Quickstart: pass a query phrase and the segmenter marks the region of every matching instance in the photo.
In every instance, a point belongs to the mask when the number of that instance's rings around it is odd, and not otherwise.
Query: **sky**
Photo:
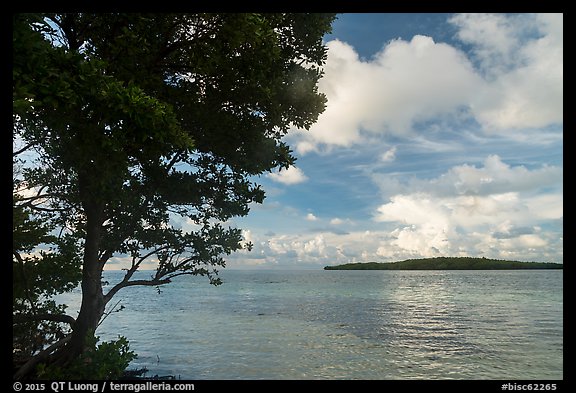
[[[242,228],[245,241],[253,244],[252,251],[242,250],[225,257],[229,269],[320,269],[325,266],[354,262],[392,262],[412,258],[444,256],[465,256],[563,263],[563,14],[444,14],[358,13],[338,15],[331,33],[323,37],[329,53],[318,88],[327,98],[327,108],[309,130],[291,129],[284,139],[292,148],[297,159],[294,167],[253,178],[267,192],[264,204],[252,204],[250,214],[227,221],[226,226]],[[110,269],[123,267],[128,258],[120,256],[110,261]],[[171,222],[182,229],[195,229],[188,221]]]
[[[319,88],[328,98],[327,108],[309,130],[292,129],[285,138],[297,157],[296,166],[256,178],[268,195],[262,205],[252,205],[249,215],[226,223],[243,229],[244,239],[254,244],[252,252],[240,251],[226,257],[228,268],[320,268],[330,265],[353,262],[390,262],[413,258],[444,256],[467,256],[528,261],[563,262],[563,14],[377,14],[339,14],[331,33],[324,37],[329,53]]]
[[[225,257],[227,269],[321,269],[325,266],[356,262],[393,262],[413,258],[457,256],[563,263],[563,14],[525,14],[355,13],[338,15],[331,33],[323,37],[329,53],[318,88],[327,98],[327,108],[309,130],[291,129],[285,138],[297,159],[294,167],[253,178],[267,192],[264,204],[252,204],[250,214],[230,220],[223,225],[242,229],[244,241],[253,243],[252,251],[242,250]],[[113,257],[107,269],[125,267],[128,257]],[[182,219],[170,223],[185,230],[196,229],[192,223]]]

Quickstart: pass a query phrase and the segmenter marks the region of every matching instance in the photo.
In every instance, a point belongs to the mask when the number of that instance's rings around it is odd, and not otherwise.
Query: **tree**
[[[70,334],[50,346],[54,349],[32,358],[15,376],[23,378],[38,361],[65,366],[83,353],[105,311],[105,306],[120,289],[135,285],[162,285],[179,275],[207,275],[212,284],[218,285],[217,268],[225,266],[224,256],[251,244],[244,244],[240,228],[224,227],[227,219],[248,214],[250,203],[263,203],[264,192],[254,179],[273,168],[288,168],[295,160],[289,147],[281,139],[291,127],[308,129],[325,108],[325,96],[316,89],[327,54],[321,38],[329,31],[334,14],[235,14],[17,14],[13,21],[13,135],[23,146],[14,155],[33,150],[37,163],[22,170],[22,183],[34,193],[33,202],[26,205],[32,215],[47,214],[60,237],[77,246],[81,264],[82,304]],[[128,255],[132,261],[122,281],[103,294],[101,279],[104,266],[115,256]],[[145,261],[153,261],[158,268],[148,280],[134,279],[134,274]],[[195,228],[187,231],[177,224],[185,219]]]
[[[75,320],[64,314],[65,306],[59,306],[52,300],[51,296],[71,290],[78,284],[81,278],[80,269],[80,259],[77,254],[76,243],[72,237],[68,235],[57,237],[49,234],[51,226],[49,220],[42,220],[38,217],[33,219],[26,205],[31,199],[18,198],[16,195],[13,205],[13,301],[14,318],[13,333],[14,364],[18,365],[50,343],[64,337],[68,329],[61,324],[70,326]],[[45,249],[40,248],[35,255],[30,252],[37,248],[41,243]]]

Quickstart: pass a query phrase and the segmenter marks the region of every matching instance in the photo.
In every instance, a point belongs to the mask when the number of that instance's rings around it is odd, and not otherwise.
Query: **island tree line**
[[[505,270],[528,269],[563,269],[563,264],[546,262],[527,262],[493,259],[482,257],[437,257],[431,258],[408,259],[403,261],[393,262],[376,262],[352,263],[330,266],[326,266],[323,270]]]

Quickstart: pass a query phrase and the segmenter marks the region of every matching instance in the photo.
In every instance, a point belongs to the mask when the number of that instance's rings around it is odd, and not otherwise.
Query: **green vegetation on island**
[[[559,263],[531,262],[524,262],[472,257],[438,257],[434,258],[410,259],[404,261],[380,263],[378,262],[356,263],[351,263],[333,266],[326,266],[323,270],[498,270],[533,269],[563,269],[563,264]]]

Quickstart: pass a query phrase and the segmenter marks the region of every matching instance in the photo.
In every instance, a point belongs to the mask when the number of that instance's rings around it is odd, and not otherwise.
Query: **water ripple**
[[[561,271],[486,271],[419,272],[269,271],[223,271],[223,286],[213,287],[201,280],[176,280],[159,295],[149,288],[131,288],[122,294],[123,311],[110,316],[100,327],[98,333],[103,339],[116,338],[118,334],[126,335],[139,358],[132,363],[134,367],[146,367],[154,374],[170,374],[192,379],[563,379],[563,307]]]

